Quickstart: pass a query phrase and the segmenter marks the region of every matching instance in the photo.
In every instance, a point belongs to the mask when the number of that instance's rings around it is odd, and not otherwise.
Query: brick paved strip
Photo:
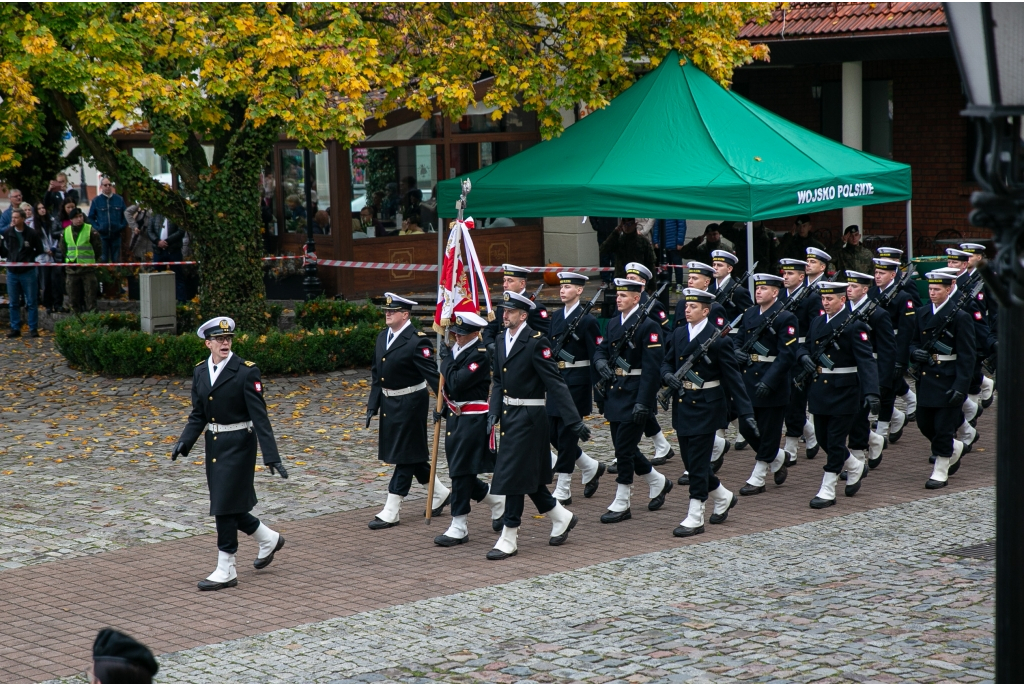
[[[4,571],[6,598],[0,606],[0,681],[27,681],[66,676],[84,669],[96,630],[110,624],[143,638],[158,653],[165,653],[541,575],[559,572],[695,543],[671,537],[671,531],[686,514],[685,490],[676,486],[662,511],[647,512],[639,491],[633,521],[610,526],[597,522],[615,490],[609,477],[592,500],[582,499],[579,484],[573,509],[582,519],[567,545],[557,550],[546,545],[551,522],[528,518],[520,535],[520,555],[504,562],[488,562],[483,557],[494,541],[486,511],[475,510],[470,519],[471,543],[447,550],[434,547],[432,537],[444,531],[445,519],[426,528],[411,505],[401,527],[375,532],[365,528],[377,508],[336,513],[281,525],[289,544],[270,568],[258,573],[249,567],[257,546],[244,540],[239,555],[239,588],[213,593],[198,593],[194,584],[212,570],[217,555],[213,536],[199,536]],[[944,491],[926,491],[923,486],[930,472],[926,452],[912,449],[921,441],[900,442],[854,498],[839,497],[838,506],[816,513],[807,504],[820,483],[823,460],[801,461],[784,485],[739,502],[727,522],[694,539],[699,544],[991,485],[994,475],[993,410],[982,416],[982,441]],[[753,453],[730,453],[720,475],[730,489],[738,489],[751,470]],[[682,470],[678,462],[665,472],[674,477]],[[862,534],[868,539],[876,533],[867,528]],[[904,440],[917,431],[912,424]]]

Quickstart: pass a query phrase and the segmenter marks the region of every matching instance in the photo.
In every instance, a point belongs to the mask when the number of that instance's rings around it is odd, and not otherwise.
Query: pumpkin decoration
[[[555,286],[559,285],[559,279],[556,271],[545,271],[543,277],[543,279],[546,285],[551,286]],[[562,265],[556,262],[551,262],[546,266],[553,267],[561,267]]]

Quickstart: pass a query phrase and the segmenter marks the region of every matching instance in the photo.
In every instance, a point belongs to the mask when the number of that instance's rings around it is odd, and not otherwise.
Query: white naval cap
[[[587,276],[573,272],[558,272],[557,275],[560,285],[571,284],[569,285],[585,286],[589,279]]]
[[[686,264],[686,266],[688,273],[697,273],[709,277],[714,277],[715,272],[713,267],[705,263],[697,261],[691,261]]]
[[[738,262],[738,257],[732,253],[726,250],[719,250],[711,251],[711,254],[713,261],[721,261],[733,266],[735,266]]]
[[[831,261],[831,256],[823,250],[813,247],[806,247],[806,256],[809,258],[813,258],[826,263]]]
[[[846,270],[845,272],[848,283],[853,284],[866,285],[870,285],[874,284],[874,276],[865,273],[852,270]]]
[[[783,284],[783,278],[777,275],[768,273],[755,273],[753,276],[755,287],[760,286],[772,286],[781,288]]]
[[[197,331],[198,338],[205,339],[220,336],[233,336],[235,329],[235,322],[230,317],[215,317],[202,324]]]
[[[972,253],[966,251],[951,247],[946,249],[947,258],[951,258],[960,261],[965,261],[969,259],[972,255]]]
[[[625,272],[627,275],[632,274],[640,276],[646,280],[650,280],[652,277],[652,272],[644,265],[638,262],[628,262],[625,267]]]
[[[985,255],[987,249],[985,245],[981,244],[967,242],[969,243],[961,243],[959,246],[960,250],[976,255]]]
[[[519,309],[525,311],[529,311],[536,308],[535,303],[527,297],[518,293],[511,291],[504,291],[503,296],[503,301],[497,304],[498,307],[509,309]]]
[[[503,276],[522,278],[526,279],[528,275],[532,273],[530,269],[506,263],[502,264]]]
[[[478,331],[486,327],[488,322],[482,317],[475,313],[471,312],[455,312],[453,327],[456,333],[463,335],[468,335]]]
[[[411,311],[418,303],[390,292],[385,292],[385,303],[381,308],[386,311]]]

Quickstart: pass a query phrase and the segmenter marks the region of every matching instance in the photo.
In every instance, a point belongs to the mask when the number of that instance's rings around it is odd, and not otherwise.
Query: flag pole
[[[437,420],[434,424],[432,451],[425,515],[426,524],[430,525],[432,518],[434,486],[436,478],[439,448],[441,421]],[[462,189],[460,197],[456,204],[457,214],[456,226],[452,230],[462,230],[461,225],[464,219],[464,214],[467,196],[471,189],[470,179],[463,179],[462,184]],[[439,374],[439,381],[436,396],[436,413],[440,415],[444,406],[443,392],[444,378],[443,374]],[[447,344],[449,329],[446,326],[441,337],[441,342]],[[439,260],[439,281],[444,278],[442,273],[443,261]],[[440,359],[440,345],[437,355]]]

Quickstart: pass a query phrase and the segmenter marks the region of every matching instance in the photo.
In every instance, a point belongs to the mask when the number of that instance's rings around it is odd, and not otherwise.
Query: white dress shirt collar
[[[695,339],[702,331],[706,326],[708,322],[708,318],[706,318],[700,322],[696,324],[687,324],[688,327],[689,337],[691,341]]]
[[[510,352],[518,337],[526,327],[526,323],[522,322],[514,334],[507,327],[505,330],[505,345],[506,359]]]
[[[636,306],[627,312],[621,314],[620,323],[623,324],[638,310],[640,305],[639,306],[639,302]]]
[[[411,319],[410,318],[397,332],[393,332],[389,327],[388,331],[388,335],[386,339],[386,349],[390,349],[391,345],[404,330],[411,325]]]
[[[215,366],[213,362],[212,355],[208,358],[208,369],[210,376],[210,380],[211,388],[215,384],[217,379],[228,363],[234,353],[229,351],[227,357]]]
[[[573,311],[578,307],[580,303],[578,299],[573,305],[564,307],[564,319],[568,320]]]

